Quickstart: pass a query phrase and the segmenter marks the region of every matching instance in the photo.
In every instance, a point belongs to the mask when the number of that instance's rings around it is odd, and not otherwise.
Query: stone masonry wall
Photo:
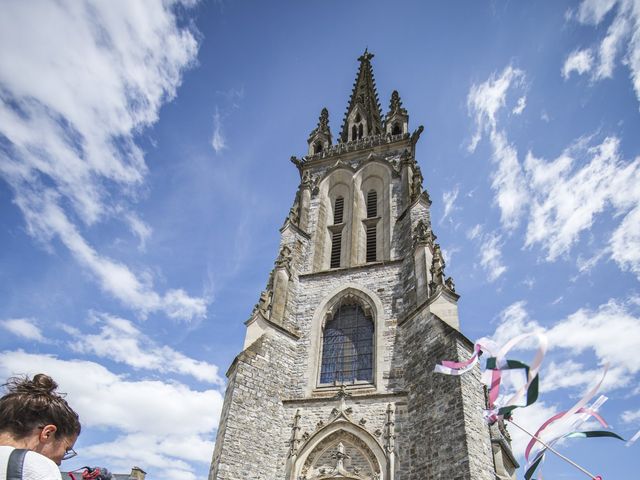
[[[351,285],[363,287],[373,292],[381,300],[383,311],[377,313],[384,318],[383,337],[383,344],[377,348],[381,355],[380,362],[376,359],[378,367],[382,369],[383,382],[382,389],[392,391],[402,388],[402,363],[401,352],[397,347],[396,331],[399,301],[402,297],[400,276],[400,264],[398,262],[389,264],[375,264],[353,269],[333,271],[329,274],[322,273],[300,276],[299,281],[298,294],[295,299],[297,312],[296,325],[302,335],[297,346],[292,397],[302,398],[309,382],[314,382],[315,378],[309,378],[309,362],[318,362],[317,358],[312,357],[310,350],[311,334],[313,327],[312,323],[315,313],[322,301],[328,299],[329,293],[342,286]]]
[[[293,341],[280,334],[264,334],[238,356],[230,372],[228,389],[223,410],[222,421],[217,440],[209,480],[271,480],[284,478],[290,418],[285,412],[282,402],[289,381],[293,358]]]
[[[407,386],[407,415],[410,420],[406,423],[404,435],[398,443],[406,452],[400,467],[403,480],[491,480],[495,478],[488,426],[484,422],[481,411],[484,404],[483,392],[478,372],[460,377],[437,374],[433,372],[434,365],[444,359],[456,360],[470,356],[471,345],[462,335],[424,309],[401,325],[406,362],[405,369],[405,378]]]

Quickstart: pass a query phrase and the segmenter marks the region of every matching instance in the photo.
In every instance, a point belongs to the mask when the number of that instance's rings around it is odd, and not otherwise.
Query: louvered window
[[[366,231],[366,262],[376,262],[376,225],[368,225]]]
[[[371,318],[366,316],[359,305],[342,305],[332,319],[326,324],[323,336],[323,346],[320,379],[320,384],[327,384],[362,381],[372,382],[373,378],[373,338],[374,326]]]
[[[367,218],[372,218],[377,217],[377,194],[375,190],[370,190],[367,195]]]
[[[338,232],[333,232],[332,238],[332,242],[330,264],[330,268],[339,268],[340,266],[341,249],[342,237],[342,231]]]
[[[335,199],[334,210],[334,224],[339,224],[343,222],[344,204],[344,199],[343,197],[339,197]]]

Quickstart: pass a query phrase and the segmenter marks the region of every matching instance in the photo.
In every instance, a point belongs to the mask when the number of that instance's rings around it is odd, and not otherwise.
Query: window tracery
[[[322,344],[322,357],[320,377],[320,384],[331,384],[362,381],[367,382],[373,382],[373,344],[374,326],[371,317],[366,316],[362,308],[358,304],[340,305],[335,315],[327,322],[324,329]]]

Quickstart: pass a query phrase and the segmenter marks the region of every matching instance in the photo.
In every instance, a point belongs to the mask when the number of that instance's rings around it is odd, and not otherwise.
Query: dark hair
[[[32,433],[35,428],[50,424],[55,425],[60,436],[69,437],[80,434],[81,429],[78,414],[70,407],[62,394],[56,392],[58,385],[52,378],[44,374],[37,374],[31,379],[27,377],[12,377],[3,385],[8,392],[0,398],[0,432],[9,432],[21,439]]]

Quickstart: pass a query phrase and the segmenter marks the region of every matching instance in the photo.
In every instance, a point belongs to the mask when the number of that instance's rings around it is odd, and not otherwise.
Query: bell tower
[[[391,95],[389,112],[382,116],[371,63],[374,54],[366,51],[359,59],[359,68],[337,143],[333,145],[328,111],[323,108],[316,128],[309,135],[307,156],[291,159],[301,176],[293,205],[282,226],[280,246],[267,284],[248,320],[244,347],[227,372],[228,384],[210,471],[210,479],[318,480],[325,479],[392,480],[454,479],[475,480],[514,479],[515,460],[511,454],[507,430],[485,424],[481,413],[485,399],[479,371],[460,377],[433,374],[434,364],[443,359],[469,358],[473,344],[461,334],[454,281],[445,275],[445,262],[431,225],[429,195],[423,188],[423,176],[416,160],[416,146],[424,127],[409,132],[409,116],[396,90]]]

